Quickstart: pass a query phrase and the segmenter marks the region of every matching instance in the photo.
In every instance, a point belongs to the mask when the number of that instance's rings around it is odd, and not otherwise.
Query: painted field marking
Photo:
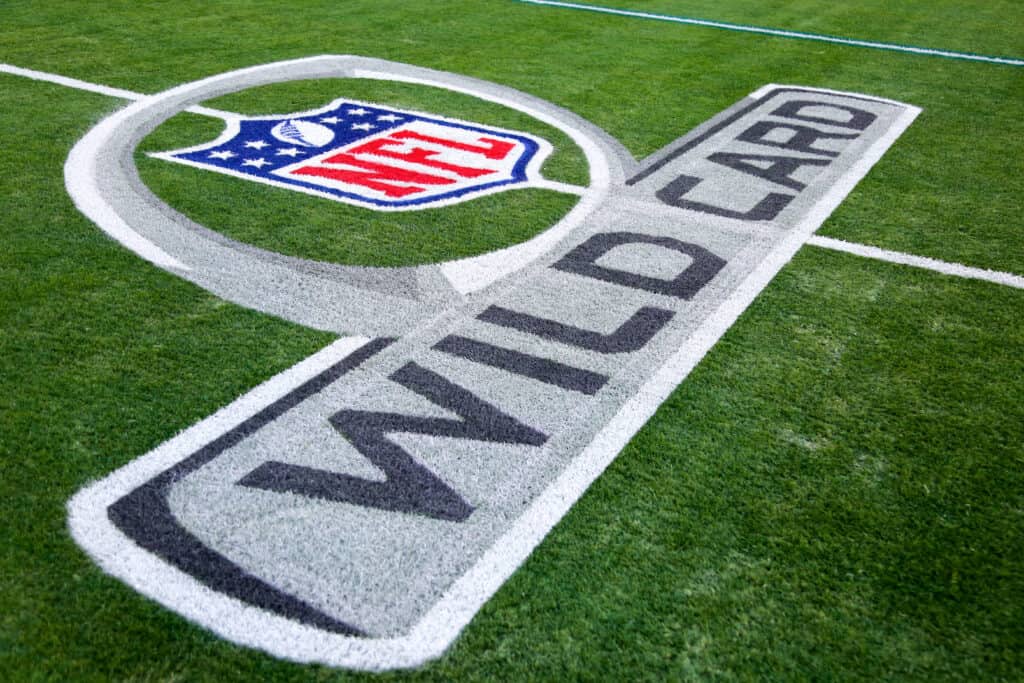
[[[169,608],[230,640],[290,659],[372,670],[415,666],[440,655],[696,364],[921,112],[914,106],[868,96],[787,85],[767,85],[641,162],[607,133],[577,115],[531,95],[468,77],[352,55],[324,55],[240,69],[187,84],[129,105],[98,123],[71,151],[65,169],[66,188],[78,207],[107,232],[114,218],[195,268],[181,275],[225,298],[296,321],[377,339],[251,414],[233,414],[234,427],[205,444],[174,440],[82,490],[67,504],[74,539],[104,570]],[[591,183],[575,208],[544,234],[562,235],[544,253],[525,259],[501,252],[480,286],[466,287],[465,264],[367,271],[255,256],[249,246],[216,239],[152,196],[131,169],[135,143],[174,113],[214,95],[284,81],[326,77],[404,80],[461,92],[517,110],[565,131],[587,155]],[[748,144],[814,153],[815,157],[751,154]],[[769,135],[777,128],[796,132],[788,142]]]
[[[554,0],[517,0],[524,3],[542,6],[548,6],[675,23],[766,35],[777,37],[824,42],[843,45],[908,53],[952,59],[975,61],[1013,66],[1024,66],[1024,59],[992,56],[898,44],[845,38],[823,34],[818,34],[686,17],[627,10]]]
[[[956,263],[951,263],[935,259],[882,249],[868,245],[853,243],[818,235],[814,235],[807,240],[807,244],[881,261],[924,269],[947,275],[970,279],[976,279],[1024,290],[1024,277],[1009,273],[971,267]]]
[[[252,254],[205,241],[200,230],[189,230],[181,244],[167,237],[181,224],[129,172],[135,143],[177,110],[223,92],[309,77],[362,77],[405,80],[463,91],[549,121],[582,145],[592,173],[581,203],[591,207],[567,224],[573,230],[541,257],[518,263],[517,279],[471,289],[474,298],[443,297],[438,314],[426,322],[392,321],[397,333],[381,339],[381,314],[405,306],[423,309],[423,288],[403,297],[408,279],[397,278],[382,299],[378,280],[349,293],[355,272],[342,273],[334,296],[322,296],[328,278],[299,266],[281,279],[282,262],[257,263],[229,284],[245,289],[316,288],[318,305],[339,309],[346,327],[366,336],[337,343],[286,376],[79,492],[67,505],[74,540],[107,572],[224,638],[288,659],[373,670],[416,666],[441,654],[708,351],[920,113],[917,107],[860,95],[790,86],[769,85],[720,114],[709,129],[683,137],[640,163],[602,131],[568,111],[496,84],[368,58],[328,55],[241,69],[142,98],[99,122],[71,151],[65,169],[66,188],[80,210],[115,238],[135,226],[145,246],[168,247],[166,268],[219,293],[205,278]],[[753,155],[739,142],[813,152],[814,158]],[[415,272],[419,287],[443,285],[442,270]],[[579,302],[601,302],[580,327]],[[767,136],[779,127],[797,132],[788,142]],[[655,246],[663,269],[644,270]],[[201,257],[218,248],[231,252],[209,264]],[[187,275],[176,266],[179,255],[199,270]],[[424,399],[446,415],[423,414]],[[435,438],[393,441],[391,433]],[[835,164],[830,174],[797,173]],[[354,317],[363,302],[365,331]],[[408,557],[425,571],[407,572]],[[773,161],[767,169],[746,160]],[[448,288],[464,293],[448,275]]]
[[[988,281],[997,284],[1024,289],[1024,277],[1007,272],[983,269],[895,251],[886,250],[876,247],[843,241],[814,234],[806,243],[823,248],[854,254],[866,258],[925,269],[951,276]],[[0,72],[46,82],[117,98],[137,101],[149,96],[127,90],[67,77],[61,75],[0,63]],[[553,181],[545,181],[539,186],[556,191],[583,195],[584,188]],[[238,115],[211,108],[196,106],[186,109],[192,113],[225,119]],[[571,3],[550,2],[546,0],[519,0],[539,4],[566,5]],[[612,13],[633,15],[642,13],[616,11]]]
[[[56,74],[19,67],[4,63],[0,63],[0,72],[55,84],[116,98],[136,101],[145,99],[148,95],[127,90],[89,82]],[[222,119],[235,118],[237,114],[200,106],[195,106],[187,109],[188,112]]]

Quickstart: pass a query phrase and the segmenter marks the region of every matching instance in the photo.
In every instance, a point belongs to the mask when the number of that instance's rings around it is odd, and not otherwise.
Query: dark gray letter
[[[391,433],[414,433],[512,444],[541,445],[547,441],[547,436],[520,422],[443,377],[410,361],[390,376],[392,380],[438,405],[459,415],[460,420],[355,410],[342,410],[331,416],[330,422],[358,451],[386,474],[388,481],[380,482],[308,467],[270,461],[261,465],[239,481],[240,485],[272,491],[285,492],[386,510],[417,514],[448,521],[465,521],[474,508],[448,485],[386,436]]]

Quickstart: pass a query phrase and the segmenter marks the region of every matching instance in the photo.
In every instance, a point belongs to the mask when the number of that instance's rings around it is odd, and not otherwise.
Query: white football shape
[[[305,147],[321,147],[331,142],[334,138],[334,133],[330,128],[310,121],[292,119],[280,123],[273,127],[271,134],[280,141]]]

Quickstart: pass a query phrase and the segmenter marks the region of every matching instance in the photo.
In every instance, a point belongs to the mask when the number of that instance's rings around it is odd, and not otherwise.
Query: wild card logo
[[[324,56],[245,69],[187,84],[129,106],[100,123],[74,147],[66,165],[66,187],[80,209],[109,234],[143,257],[232,301],[298,322],[348,335],[166,443],[78,493],[69,504],[69,523],[75,539],[103,569],[164,605],[231,640],[291,659],[370,669],[413,666],[440,655],[754,298],[910,124],[920,110],[891,100],[795,86],[766,86],[641,162],[602,130],[567,110],[516,90],[460,76],[369,58]],[[374,208],[434,206],[525,183],[578,194],[576,206],[547,230],[524,243],[482,256],[412,268],[349,268],[269,253],[219,235],[165,205],[143,186],[132,163],[135,143],[170,116],[213,95],[286,80],[340,77],[397,80],[469,94],[517,110],[563,131],[585,154],[591,176],[587,188],[560,187],[539,175],[547,144],[531,135],[341,99],[316,112],[250,119],[222,113],[228,131],[215,142],[164,154],[165,159]]]
[[[321,110],[276,116],[229,119],[224,135],[211,143],[153,155],[167,160],[348,203],[383,210],[429,208],[527,184],[551,148],[545,142],[527,134],[482,126],[478,124],[389,108],[340,98]]]

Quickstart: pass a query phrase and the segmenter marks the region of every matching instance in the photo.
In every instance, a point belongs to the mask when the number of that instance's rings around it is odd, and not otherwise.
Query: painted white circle
[[[79,209],[109,235],[145,259],[198,284],[225,299],[319,329],[370,335],[399,334],[465,295],[478,291],[527,266],[550,250],[597,209],[612,186],[623,183],[632,157],[603,131],[569,111],[511,88],[458,75],[381,60],[350,56],[321,56],[245,68],[185,84],[136,102],[102,120],[72,148],[65,166],[66,188]],[[526,242],[477,256],[416,268],[369,268],[336,265],[285,256],[237,242],[194,223],[155,196],[140,181],[132,156],[137,143],[171,116],[209,98],[262,85],[299,79],[354,78],[405,82],[450,90],[508,107],[561,130],[577,144],[587,159],[591,181],[574,208],[555,224]],[[300,138],[312,145],[325,139],[323,132],[296,126]],[[203,113],[221,116],[230,122],[232,115],[203,108]],[[374,289],[375,280],[400,284]],[[392,313],[381,317],[382,305]]]

